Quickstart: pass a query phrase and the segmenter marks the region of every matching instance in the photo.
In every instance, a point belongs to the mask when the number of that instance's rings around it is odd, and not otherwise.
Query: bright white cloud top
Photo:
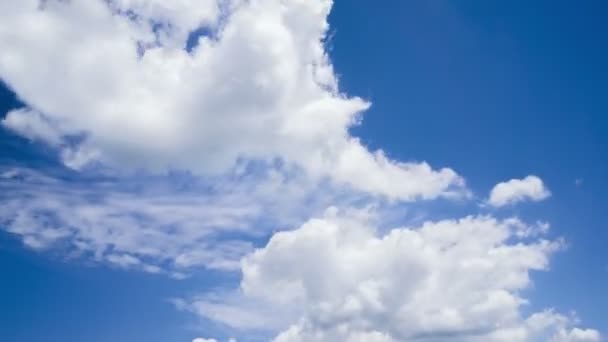
[[[370,106],[366,101],[340,93],[335,75],[324,49],[324,41],[328,26],[326,19],[332,1],[281,1],[271,0],[222,2],[206,1],[193,3],[161,1],[97,1],[75,2],[27,0],[0,4],[3,24],[0,32],[0,75],[34,110],[19,110],[8,114],[3,125],[24,136],[45,141],[62,149],[66,165],[78,168],[96,160],[123,169],[144,168],[163,170],[168,168],[189,169],[205,174],[223,173],[234,167],[238,160],[280,161],[303,168],[310,177],[326,177],[359,190],[396,199],[433,198],[462,191],[463,179],[450,169],[433,170],[427,163],[407,163],[391,160],[381,151],[370,152],[348,133],[348,128],[358,122],[360,113]],[[189,32],[202,27],[210,33],[200,38],[192,51],[185,51]],[[63,138],[81,136],[85,140],[74,147]]]
[[[240,328],[264,327],[287,325],[274,341],[412,341],[417,340],[444,341],[600,341],[596,331],[575,329],[576,319],[563,316],[549,310],[522,317],[519,309],[527,303],[519,292],[531,285],[530,271],[547,269],[549,256],[562,247],[562,242],[540,239],[526,243],[518,237],[521,230],[543,232],[516,219],[499,220],[484,216],[424,223],[421,227],[402,227],[383,232],[376,228],[368,212],[340,213],[330,208],[324,217],[310,220],[294,231],[276,233],[265,247],[254,252],[242,261],[243,279],[238,293],[228,296],[225,303],[200,298],[185,306],[192,311]],[[286,322],[277,321],[277,317],[288,318]],[[273,311],[275,315],[262,314]]]
[[[278,342],[395,341],[599,342],[597,330],[578,328],[578,319],[548,309],[524,316],[522,308],[529,303],[522,293],[532,285],[531,272],[548,270],[550,256],[565,244],[561,239],[549,237],[548,224],[528,224],[518,219],[476,215],[450,220],[429,221],[420,226],[401,225],[386,231],[382,213],[403,208],[413,201],[469,196],[464,179],[450,168],[434,169],[426,163],[390,159],[382,150],[371,151],[348,132],[371,103],[341,92],[325,47],[331,0],[256,0],[244,1],[96,0],[86,1],[0,1],[0,76],[29,107],[8,112],[1,126],[29,139],[47,144],[58,151],[65,165],[83,174],[99,166],[115,175],[98,183],[73,183],[27,170],[3,170],[0,186],[11,191],[11,197],[1,196],[0,223],[34,249],[67,247],[70,252],[118,267],[183,276],[197,267],[242,273],[241,286],[174,302],[178,307],[234,328],[246,342],[248,332],[263,332]],[[487,202],[495,208],[529,200],[538,201],[551,195],[537,176],[496,184]],[[185,188],[157,181],[169,170],[184,170],[192,178]],[[141,170],[143,180],[125,191],[134,170]],[[269,237],[255,249],[252,240]],[[197,338],[194,342],[217,340]],[[291,230],[271,232],[289,226]]]
[[[506,182],[497,183],[491,191],[488,201],[488,203],[495,207],[500,207],[514,204],[525,201],[540,201],[549,197],[551,193],[546,187],[543,182],[538,176],[530,175],[523,179],[512,179]]]

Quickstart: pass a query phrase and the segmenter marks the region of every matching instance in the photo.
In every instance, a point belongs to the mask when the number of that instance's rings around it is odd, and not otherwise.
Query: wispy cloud
[[[329,193],[323,196],[323,190],[314,195],[302,190],[295,178],[288,180],[275,173],[256,176],[239,176],[234,179],[215,178],[213,182],[185,174],[175,174],[167,176],[152,176],[143,174],[126,179],[103,176],[83,178],[63,178],[57,175],[48,175],[29,169],[12,168],[3,170],[0,180],[1,202],[0,219],[6,230],[22,237],[25,244],[34,249],[63,248],[72,254],[84,256],[126,268],[139,268],[150,272],[171,271],[185,272],[192,268],[203,267],[231,270],[238,269],[240,257],[252,250],[253,243],[268,236],[276,228],[298,221],[336,198]]]

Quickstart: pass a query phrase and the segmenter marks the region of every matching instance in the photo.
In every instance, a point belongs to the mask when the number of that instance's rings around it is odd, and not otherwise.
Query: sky
[[[76,2],[26,0],[0,3],[0,273],[0,341],[32,341],[151,342],[296,341],[447,341],[598,342],[608,337],[608,215],[605,194],[608,190],[608,26],[604,1],[392,1],[379,5],[370,1],[292,0],[207,0],[203,1],[127,0]]]

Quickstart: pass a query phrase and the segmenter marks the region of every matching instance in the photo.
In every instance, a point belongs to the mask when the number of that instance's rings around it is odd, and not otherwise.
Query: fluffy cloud
[[[518,237],[524,223],[516,219],[499,220],[484,216],[425,223],[419,228],[398,228],[383,232],[375,228],[368,213],[359,211],[343,213],[330,209],[324,217],[310,220],[297,229],[275,234],[264,248],[257,250],[242,261],[243,278],[237,299],[198,298],[190,304],[190,310],[237,327],[262,329],[283,324],[283,330],[274,340],[278,342],[311,341],[509,341],[574,341],[582,337],[599,342],[597,331],[574,329],[575,319],[560,315],[549,310],[522,318],[521,307],[527,303],[520,293],[531,285],[530,271],[547,270],[549,256],[561,247],[562,243],[541,238],[527,239]],[[275,312],[275,316],[262,315],[260,309]],[[258,320],[243,320],[237,317],[256,317]]]
[[[491,191],[488,201],[489,204],[495,207],[500,207],[528,200],[535,201],[540,201],[547,198],[551,195],[550,191],[546,188],[542,180],[536,176],[530,175],[523,179],[512,179],[506,182],[498,183]]]
[[[597,342],[601,341],[599,332],[595,330],[591,329],[583,329],[575,328],[571,330],[559,330],[558,334],[553,337],[552,342]]]
[[[449,168],[434,170],[425,163],[391,161],[382,151],[371,152],[347,132],[370,104],[362,99],[341,94],[324,46],[328,25],[326,19],[332,4],[329,0],[182,1],[138,0],[89,1],[25,0],[0,4],[0,19],[4,23],[0,29],[0,77],[33,109],[14,112],[4,120],[4,126],[27,137],[37,137],[62,149],[66,165],[79,168],[91,161],[99,161],[114,168],[163,170],[167,168],[188,169],[204,174],[219,174],[231,169],[240,160],[280,161],[300,167],[313,178],[327,178],[366,193],[402,200],[464,194],[462,178]],[[78,146],[68,145],[69,137],[80,137]],[[193,48],[188,41],[199,39]]]

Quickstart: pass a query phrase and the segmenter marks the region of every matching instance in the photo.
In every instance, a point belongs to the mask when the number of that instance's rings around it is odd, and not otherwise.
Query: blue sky
[[[308,130],[288,130],[288,139],[267,142],[254,121],[229,116],[241,101],[250,107],[245,114],[273,127],[274,90],[295,86],[303,94],[307,85],[282,74],[269,76],[270,90],[232,81],[259,67],[262,75],[268,70],[261,55],[227,51],[212,68],[196,76],[232,96],[227,102],[221,92],[201,92],[195,79],[180,76],[180,83],[191,87],[172,94],[170,80],[156,85],[161,99],[149,106],[115,94],[102,97],[105,75],[77,76],[97,63],[75,65],[91,55],[74,53],[85,49],[49,28],[49,39],[58,39],[56,54],[71,63],[55,66],[57,73],[42,74],[35,64],[52,64],[56,57],[38,43],[19,45],[11,42],[31,40],[23,26],[13,29],[23,35],[0,29],[0,50],[23,56],[22,69],[8,57],[0,61],[0,109],[4,124],[0,130],[0,201],[5,203],[0,214],[0,341],[21,341],[190,341],[198,337],[246,341],[269,340],[296,322],[269,322],[251,329],[231,323],[251,316],[220,317],[196,304],[213,302],[246,311],[265,299],[262,281],[272,290],[273,272],[260,279],[247,278],[247,268],[238,262],[243,256],[263,271],[264,260],[246,256],[255,248],[263,248],[281,230],[307,231],[299,226],[332,205],[344,210],[372,206],[379,211],[378,235],[390,228],[476,215],[504,220],[514,216],[528,223],[547,222],[552,226],[547,235],[526,237],[522,243],[565,239],[559,251],[550,254],[547,270],[537,272],[530,266],[531,284],[506,288],[511,295],[529,302],[514,309],[524,319],[511,321],[501,315],[501,324],[524,325],[525,317],[549,308],[567,317],[575,311],[579,322],[555,323],[555,341],[602,341],[576,338],[570,329],[577,325],[608,335],[608,251],[608,219],[606,195],[608,191],[608,25],[604,19],[608,7],[603,1],[519,1],[501,2],[396,1],[379,6],[368,1],[336,1],[328,17],[329,31],[325,46],[344,98],[331,109],[351,115],[347,106],[366,107],[349,98],[358,96],[372,104],[355,126],[312,117],[309,122],[321,122]],[[337,141],[343,127],[362,142],[349,147],[384,151],[389,163],[427,161],[435,171],[449,167],[466,180],[466,186],[445,174],[448,184],[435,185],[434,172],[420,181],[411,174],[385,173],[375,162],[334,174],[309,161],[320,141]],[[552,195],[541,199],[528,194],[504,207],[488,205],[488,194],[497,183],[537,175]],[[167,94],[182,102],[167,105],[168,110],[209,111],[200,131],[184,132],[183,137],[210,135],[209,139],[172,140],[170,113],[159,110],[158,128],[153,118]],[[180,39],[180,29],[190,32],[189,15],[166,17],[137,8],[129,9],[146,19],[171,21],[178,29],[158,35],[150,46],[170,46]],[[117,125],[112,120],[79,120],[110,114],[92,111],[114,95],[108,113],[136,117],[141,104],[151,116]],[[407,331],[372,323],[374,329],[398,341],[435,334],[434,330]],[[302,318],[317,330],[312,318],[273,302],[255,315]],[[39,111],[31,125],[7,124],[10,110],[23,107]],[[57,5],[57,21],[75,21],[90,14],[81,8],[70,10]],[[251,303],[233,292],[242,280],[262,294]],[[15,224],[23,205],[35,199],[42,203],[24,224]],[[486,327],[449,328],[454,340],[477,341],[465,332]],[[282,184],[267,191],[254,185],[274,179],[270,170],[284,177]],[[429,186],[413,194],[394,185],[409,180]],[[102,46],[105,26],[82,29]],[[13,15],[15,25],[23,24],[20,9],[8,8],[0,18]],[[304,58],[282,46],[280,61]],[[526,337],[526,341],[547,341],[554,331]],[[376,176],[389,180],[390,187],[365,183]],[[75,206],[73,216],[84,215],[72,222],[69,201],[81,201],[82,207]],[[234,152],[236,170],[222,167]],[[53,130],[37,130],[38,116]],[[396,281],[406,289],[411,275]],[[61,230],[64,225],[88,224],[92,225]],[[333,171],[347,167],[327,161]],[[117,72],[116,81],[133,86]],[[476,236],[463,236],[459,242],[475,241]],[[59,238],[49,237],[48,229],[58,231]],[[264,249],[270,257],[275,252],[270,244]],[[328,62],[315,55],[313,64]],[[300,138],[319,128],[320,133]],[[234,121],[234,130],[223,131]],[[506,239],[501,246],[514,246]]]
[[[349,92],[373,98],[374,104],[365,118],[364,124],[354,130],[370,145],[381,147],[396,157],[427,160],[435,164],[452,166],[466,176],[471,187],[480,191],[490,188],[497,180],[533,173],[543,177],[555,195],[541,206],[516,209],[524,214],[550,219],[557,234],[566,236],[571,245],[568,251],[557,256],[550,272],[536,275],[535,300],[565,309],[576,307],[579,314],[584,315],[583,306],[588,309],[588,319],[597,320],[595,326],[608,326],[604,292],[608,285],[606,248],[608,221],[603,196],[608,184],[608,143],[605,132],[608,126],[608,67],[604,61],[608,52],[606,24],[602,18],[607,8],[601,1],[586,1],[575,6],[569,1],[536,1],[532,4],[516,1],[501,4],[466,1],[457,4],[440,1],[417,2],[400,2],[382,7],[366,6],[365,2],[337,3],[331,18],[335,32],[332,55],[344,88]],[[577,179],[583,180],[581,186],[574,185]]]

